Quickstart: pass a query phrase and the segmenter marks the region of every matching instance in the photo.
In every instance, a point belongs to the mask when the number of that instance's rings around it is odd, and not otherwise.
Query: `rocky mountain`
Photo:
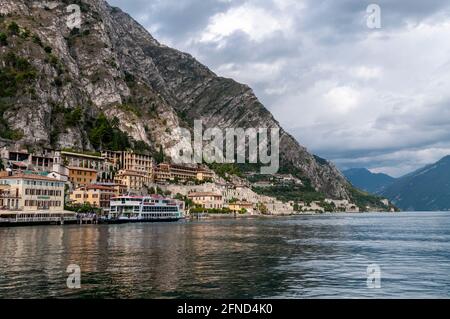
[[[358,188],[366,191],[373,194],[377,194],[381,192],[395,181],[395,178],[383,173],[373,173],[365,168],[354,168],[343,171],[344,175],[352,185]]]
[[[19,143],[29,148],[47,147],[80,149],[84,150],[117,149],[128,147],[154,152],[161,149],[167,153],[169,148],[183,139],[172,129],[179,126],[191,127],[194,120],[203,120],[204,127],[257,127],[280,128],[280,148],[282,169],[296,172],[309,181],[316,190],[332,198],[350,198],[353,190],[342,174],[329,162],[312,155],[281,127],[268,110],[259,102],[252,89],[231,79],[219,77],[188,54],[170,48],[160,43],[127,14],[101,0],[64,0],[47,2],[26,0],[0,0],[0,93],[0,133],[3,143]],[[70,17],[66,7],[72,3],[81,7],[81,28],[69,28],[67,22]]]
[[[381,192],[382,195],[388,198],[400,208],[406,211],[427,211],[450,210],[450,156],[447,156],[436,163],[426,166],[412,173],[397,179],[394,183]]]

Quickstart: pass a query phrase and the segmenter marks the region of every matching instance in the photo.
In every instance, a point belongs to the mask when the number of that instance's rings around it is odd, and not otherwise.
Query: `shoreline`
[[[192,216],[187,216],[185,220],[208,220],[231,219],[250,219],[265,218],[269,219],[274,218],[288,217],[307,216],[320,216],[341,215],[345,214],[358,216],[356,215],[377,214],[395,214],[400,212],[390,212],[387,211],[383,212],[327,212],[323,213],[311,212],[305,212],[292,214],[292,213],[266,215],[262,214],[256,214],[252,215],[248,214],[211,214],[200,217]]]
[[[206,220],[212,221],[216,220],[247,219],[272,219],[293,217],[308,216],[328,216],[337,215],[337,216],[346,214],[356,216],[360,215],[375,214],[390,214],[394,215],[402,212],[360,212],[356,213],[344,212],[329,212],[323,213],[307,212],[302,213],[290,214],[280,214],[264,215],[260,214],[256,215],[244,214],[211,214],[207,216],[198,217],[192,216],[187,216],[179,221],[187,221],[192,222]],[[65,223],[61,225],[59,224],[28,223],[26,224],[4,225],[0,225],[0,229],[11,228],[23,227],[44,226],[62,226],[72,226],[77,225],[81,227],[88,225],[97,225],[97,224]],[[99,225],[108,225],[100,223]],[[141,224],[139,223],[132,223],[135,224]]]

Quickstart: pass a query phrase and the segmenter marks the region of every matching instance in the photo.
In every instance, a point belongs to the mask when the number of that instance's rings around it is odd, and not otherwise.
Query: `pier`
[[[98,224],[98,219],[96,214],[82,214],[77,216],[77,223],[80,225],[87,224],[85,225],[92,224]]]

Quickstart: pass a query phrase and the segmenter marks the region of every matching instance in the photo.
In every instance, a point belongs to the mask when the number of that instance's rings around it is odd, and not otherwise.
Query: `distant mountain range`
[[[345,171],[344,174],[353,185],[366,190],[370,192],[387,198],[404,211],[446,211],[450,210],[450,156],[446,156],[437,162],[426,166],[402,177],[396,179],[384,174],[374,174],[365,169],[353,169]]]
[[[344,171],[343,173],[348,180],[356,187],[366,191],[370,193],[377,194],[381,192],[388,186],[395,182],[395,178],[385,174],[381,173],[371,173],[368,169],[364,168],[355,168]]]
[[[398,179],[394,183],[380,193],[389,198],[403,210],[427,211],[442,210],[450,210],[450,156],[446,156],[435,164],[428,165],[416,171]]]

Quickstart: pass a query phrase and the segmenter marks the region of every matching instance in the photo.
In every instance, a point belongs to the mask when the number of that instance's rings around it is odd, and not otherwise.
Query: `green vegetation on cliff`
[[[273,197],[284,202],[292,201],[297,202],[302,201],[306,203],[310,203],[314,201],[321,201],[325,199],[325,195],[317,191],[311,186],[310,182],[306,181],[304,186],[300,185],[276,185],[268,187],[253,187],[254,191],[259,194]]]
[[[35,69],[27,59],[18,56],[11,51],[0,57],[0,133],[0,137],[8,139],[17,140],[21,139],[23,137],[23,133],[19,130],[15,130],[11,129],[8,123],[5,119],[5,113],[13,107],[13,98],[24,88],[35,80],[37,73]]]

